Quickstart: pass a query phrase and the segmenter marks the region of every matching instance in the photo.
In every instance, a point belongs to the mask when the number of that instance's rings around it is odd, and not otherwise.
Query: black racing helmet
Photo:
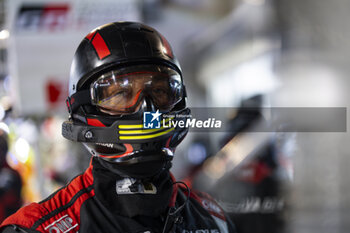
[[[145,123],[145,114],[151,114],[159,123],[166,114],[169,118],[162,121],[183,120],[190,112],[186,105],[186,93],[180,66],[167,40],[156,30],[140,23],[130,22],[115,22],[96,28],[85,37],[78,47],[72,62],[69,85],[69,96],[66,102],[70,116],[69,120],[63,123],[62,130],[63,136],[70,140],[82,142],[94,156],[97,156],[102,164],[119,175],[140,178],[151,177],[170,167],[175,148],[181,142],[188,132],[187,128],[158,126],[149,128]]]

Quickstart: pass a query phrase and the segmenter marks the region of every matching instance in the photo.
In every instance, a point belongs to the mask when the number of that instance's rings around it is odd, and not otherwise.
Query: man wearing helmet
[[[73,179],[70,183],[39,203],[33,203],[24,207],[3,222],[1,226],[4,232],[47,232],[51,233],[68,232],[93,233],[140,232],[235,232],[233,226],[225,216],[222,210],[208,195],[191,191],[184,185],[176,181],[169,171],[174,150],[187,134],[188,128],[167,128],[163,127],[148,129],[142,123],[145,112],[153,112],[155,118],[164,113],[175,116],[173,120],[190,113],[186,105],[186,93],[179,64],[175,57],[167,40],[154,29],[139,23],[127,22],[118,22],[101,26],[88,34],[80,44],[74,56],[70,74],[69,95],[67,102],[70,119],[62,124],[62,134],[66,139],[82,142],[92,155],[90,166],[84,173]]]

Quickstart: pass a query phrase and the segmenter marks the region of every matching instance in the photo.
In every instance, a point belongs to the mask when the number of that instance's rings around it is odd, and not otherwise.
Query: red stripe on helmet
[[[102,59],[111,54],[111,53],[107,45],[99,33],[97,32],[93,38],[92,40],[92,44],[94,47],[99,57],[99,59]]]
[[[106,127],[100,120],[96,119],[91,119],[87,118],[87,124],[91,126],[102,127]]]
[[[163,45],[163,50],[162,52],[166,55],[172,58],[174,58],[174,56],[173,52],[169,43],[162,34],[161,36],[160,34]]]
[[[95,31],[91,31],[85,38],[89,40],[90,42],[91,40],[95,34],[97,32]]]

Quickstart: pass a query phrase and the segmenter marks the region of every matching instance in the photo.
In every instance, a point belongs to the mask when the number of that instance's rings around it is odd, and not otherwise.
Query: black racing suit
[[[147,184],[139,184],[132,187],[127,185],[125,179],[118,176],[106,169],[99,163],[97,158],[93,158],[89,168],[82,174],[76,177],[68,184],[54,193],[46,199],[38,203],[32,203],[22,208],[3,222],[0,231],[4,233],[19,232],[72,233],[78,232],[83,233],[147,233],[170,232],[193,233],[217,233],[236,232],[233,225],[225,216],[222,210],[211,197],[205,194],[192,191],[188,192],[184,186],[175,182],[170,172],[165,172],[156,179]],[[140,187],[148,187],[140,191]]]

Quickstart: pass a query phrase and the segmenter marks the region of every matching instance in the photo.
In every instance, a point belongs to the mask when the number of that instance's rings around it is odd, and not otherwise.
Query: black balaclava
[[[116,214],[128,217],[145,216],[156,217],[164,213],[168,206],[171,196],[173,188],[173,182],[167,169],[152,178],[144,179],[137,179],[129,177],[123,177],[107,169],[99,162],[98,158],[93,157],[93,171],[95,191],[98,200],[111,211]]]

